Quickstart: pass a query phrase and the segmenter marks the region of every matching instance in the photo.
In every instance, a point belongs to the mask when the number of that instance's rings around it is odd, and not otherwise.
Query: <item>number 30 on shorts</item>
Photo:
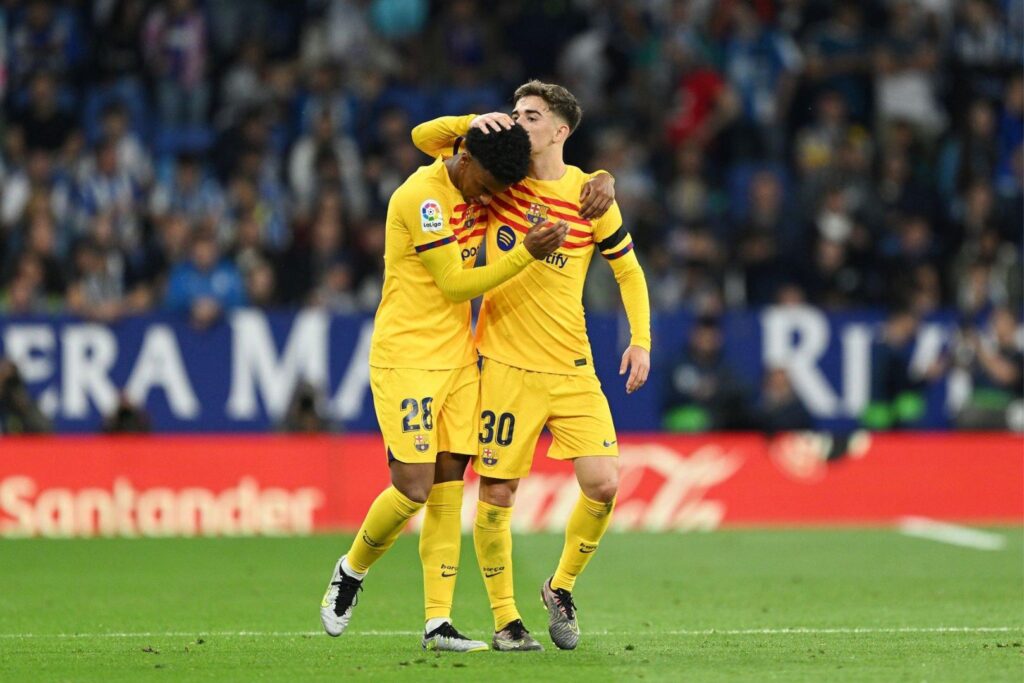
[[[507,446],[511,444],[514,435],[515,421],[514,415],[510,413],[502,413],[499,417],[492,411],[486,410],[481,413],[481,424],[482,430],[479,435],[480,443],[487,444],[494,441],[501,446]]]

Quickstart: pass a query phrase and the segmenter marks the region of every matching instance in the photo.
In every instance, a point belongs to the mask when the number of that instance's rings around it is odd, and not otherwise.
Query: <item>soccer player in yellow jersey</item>
[[[567,243],[539,264],[485,294],[476,333],[482,364],[479,451],[473,467],[482,478],[473,542],[495,619],[494,648],[500,650],[542,649],[526,629],[514,602],[510,521],[519,479],[529,473],[538,436],[545,425],[554,436],[548,457],[573,461],[581,493],[567,525],[564,548],[555,572],[541,587],[541,596],[549,614],[549,634],[560,649],[575,649],[580,635],[572,593],[576,579],[592,557],[610,521],[618,485],[617,439],[608,404],[595,375],[582,304],[583,282],[594,251],[599,250],[614,270],[631,329],[631,342],[621,358],[620,375],[629,371],[625,390],[631,393],[645,384],[650,366],[650,314],[646,283],[616,204],[602,217],[590,220],[581,216],[581,188],[590,176],[562,161],[563,144],[579,123],[582,111],[571,93],[560,86],[531,81],[517,89],[512,119],[502,114],[442,119],[414,128],[414,141],[426,153],[446,138],[479,130],[523,127],[530,135],[532,150],[529,177],[494,196],[487,208],[486,254],[490,263],[513,250],[532,226],[557,218],[571,224]]]
[[[517,275],[537,259],[545,259],[563,243],[568,227],[564,222],[530,231],[521,244],[502,258],[480,268],[463,268],[459,235],[472,230],[465,217],[526,176],[531,148],[525,131],[512,129],[486,135],[477,129],[466,136],[465,152],[418,169],[391,195],[387,215],[383,294],[376,316],[370,352],[370,380],[376,414],[385,443],[392,485],[383,491],[372,504],[349,551],[337,561],[321,607],[321,619],[327,633],[336,637],[345,631],[365,575],[376,560],[389,549],[410,518],[434,496],[435,461],[440,450],[470,455],[476,452],[479,376],[471,328],[469,300]],[[422,643],[424,648],[461,651],[487,650],[487,643],[464,638],[450,623],[450,595],[447,607],[438,606],[436,624],[428,623]],[[458,474],[458,498],[461,506],[461,470]]]

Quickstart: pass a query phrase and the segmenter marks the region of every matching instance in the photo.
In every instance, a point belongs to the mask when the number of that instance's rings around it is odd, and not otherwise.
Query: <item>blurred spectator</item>
[[[25,5],[22,20],[12,27],[10,38],[11,72],[14,89],[24,86],[32,75],[46,70],[61,77],[71,77],[85,55],[84,43],[77,24],[75,11],[51,0],[29,0]]]
[[[797,166],[806,179],[810,180],[816,174],[829,169],[835,164],[840,145],[851,136],[852,129],[848,117],[847,104],[842,94],[834,90],[825,90],[818,97],[814,106],[814,121],[800,130],[796,136],[794,154]]]
[[[275,269],[265,260],[260,260],[252,263],[244,273],[247,305],[265,310],[275,308],[279,302],[277,293]]]
[[[30,258],[37,261],[42,271],[42,280],[41,287],[46,296],[57,300],[64,294],[66,286],[65,276],[59,256],[58,249],[56,228],[52,220],[47,213],[40,212],[33,216],[28,223],[25,230],[24,242],[19,259]]]
[[[779,286],[791,277],[792,269],[791,259],[787,255],[796,242],[790,232],[783,207],[783,188],[777,176],[769,171],[763,171],[755,175],[750,184],[750,199],[748,212],[741,220],[730,240],[735,246],[735,259],[742,273],[745,290],[744,299],[747,305],[758,306],[769,304]]]
[[[942,153],[939,179],[941,189],[948,193],[961,192],[975,182],[989,182],[993,179],[999,152],[996,134],[996,118],[991,104],[984,100],[976,100],[971,103],[961,136],[950,141]]]
[[[55,312],[56,302],[47,299],[45,291],[45,275],[43,265],[38,258],[30,254],[26,254],[17,261],[13,275],[8,281],[5,292],[0,302],[0,308],[7,316],[22,316]]]
[[[105,14],[95,17],[97,26],[93,50],[93,60],[94,76],[114,92],[135,97],[137,84],[141,77],[144,65],[141,40],[146,6],[145,0],[114,0],[106,3],[96,3],[94,11],[99,13],[104,6],[108,8]]]
[[[362,164],[358,148],[354,140],[340,135],[334,118],[328,110],[323,110],[313,119],[312,132],[299,138],[292,150],[289,162],[289,178],[298,210],[307,213],[311,210],[313,203],[325,187],[338,186],[342,188],[347,209],[354,218],[361,218],[365,216],[368,201],[362,178]]]
[[[926,407],[923,392],[925,377],[912,365],[913,355],[920,320],[908,309],[898,309],[889,316],[882,328],[880,337],[873,342],[871,350],[871,378],[870,401],[862,416],[862,425],[873,430],[886,430],[912,426],[924,416]]]
[[[74,250],[75,273],[68,290],[67,301],[68,310],[77,315],[104,322],[113,322],[129,311],[125,303],[126,287],[126,262],[122,253],[113,245],[109,235],[111,231],[101,229],[98,236],[84,239],[77,244]]]
[[[25,385],[17,366],[11,361],[0,357],[0,432],[7,434],[22,434],[45,433],[52,431],[52,424],[40,411]]]
[[[336,200],[337,194],[332,194],[323,199],[313,220],[308,243],[295,245],[286,256],[286,268],[290,276],[287,282],[282,282],[282,290],[287,301],[302,303],[315,303],[344,311],[355,309],[354,284],[351,262],[356,254],[345,244],[346,236]]]
[[[1007,82],[1004,96],[1002,102],[1002,111],[999,118],[998,133],[998,145],[999,159],[997,169],[997,184],[1002,188],[1009,183],[1011,192],[1014,181],[1013,156],[1019,153],[1024,143],[1024,77],[1019,73],[1010,77]]]
[[[151,421],[145,410],[131,402],[125,394],[120,393],[115,411],[104,417],[102,431],[106,434],[145,434],[151,432]]]
[[[206,232],[197,232],[192,240],[189,260],[178,264],[171,272],[164,304],[165,308],[176,313],[187,313],[195,326],[201,329],[206,328],[215,323],[227,309],[245,305],[246,299],[243,282],[237,268],[230,261],[222,260],[216,240]]]
[[[799,49],[789,36],[764,25],[751,0],[739,0],[732,4],[732,18],[731,34],[724,44],[725,73],[738,96],[741,112],[732,135],[732,160],[781,156],[784,130],[780,124],[784,121],[797,83],[796,77],[801,69],[803,60]]]
[[[61,224],[68,218],[71,200],[71,186],[54,165],[53,156],[44,149],[35,149],[29,153],[26,165],[19,169],[14,169],[0,186],[2,193],[0,200],[0,226],[9,230],[28,218],[29,208],[34,202],[49,214],[57,222]]]
[[[76,127],[76,119],[62,107],[58,100],[57,84],[52,73],[41,71],[31,77],[27,104],[16,117],[15,122],[22,129],[26,146],[29,150],[42,149],[52,153],[60,152]]]
[[[322,399],[317,389],[306,381],[300,381],[296,387],[281,426],[283,431],[291,433],[303,433],[310,434],[328,431],[329,424],[322,416],[322,411],[320,405]]]
[[[996,308],[990,317],[988,334],[984,334],[970,326],[962,330],[956,354],[956,363],[970,373],[972,388],[969,398],[956,417],[957,428],[974,430],[993,429],[1004,429],[1010,426],[1008,420],[1013,409],[1021,411],[1024,398],[1024,356],[1017,333],[1018,319],[1008,308]]]
[[[170,182],[158,183],[151,194],[149,207],[154,219],[159,221],[171,213],[182,215],[201,229],[212,230],[219,226],[225,211],[225,197],[216,179],[205,174],[199,159],[192,155],[184,154],[179,156],[175,165],[173,178]]]
[[[164,0],[155,6],[145,21],[143,39],[146,60],[150,74],[156,82],[156,90],[159,120],[163,126],[200,125],[205,121],[210,97],[209,87],[206,80],[207,62],[206,22],[202,9],[196,6],[193,0]]]
[[[940,133],[945,124],[945,117],[939,106],[936,93],[937,77],[936,68],[940,60],[935,37],[929,29],[924,6],[915,0],[894,0],[890,4],[890,13],[887,31],[875,48],[873,57],[876,76],[876,109],[883,134],[890,123],[899,120],[910,123],[916,131],[930,138]]]
[[[227,127],[237,121],[243,112],[253,109],[265,103],[267,95],[263,88],[263,80],[266,64],[263,44],[255,38],[250,38],[242,44],[236,60],[228,69],[222,80],[221,93],[221,108],[218,114],[218,121],[222,127]]]
[[[737,375],[722,355],[722,333],[718,319],[705,317],[696,320],[683,355],[673,366],[662,402],[662,423],[664,428],[671,431],[692,432],[736,429],[746,427],[745,391]]]
[[[153,179],[153,165],[150,153],[143,145],[139,136],[132,130],[129,109],[121,102],[114,102],[104,108],[101,119],[101,137],[114,147],[119,167],[127,173],[138,187],[148,189]],[[82,173],[88,174],[95,169],[85,168]]]
[[[327,8],[320,20],[308,24],[302,40],[303,60],[308,64],[318,64],[328,60],[337,63],[353,63],[374,54],[373,33],[370,29],[365,10],[365,3],[354,0],[327,0],[319,4]]]
[[[128,171],[120,165],[116,146],[113,141],[104,140],[96,147],[94,158],[87,163],[95,169],[79,180],[76,201],[78,212],[78,232],[88,232],[91,225],[100,219],[108,221],[119,244],[130,250],[136,249],[141,238],[139,219],[142,207],[143,189],[137,184]]]
[[[234,241],[236,233],[241,222],[248,220],[254,221],[258,227],[261,243],[278,250],[285,246],[289,238],[288,227],[285,221],[279,185],[274,180],[267,185],[260,184],[260,179],[254,179],[250,174],[240,173],[231,179],[228,191],[224,218],[218,227],[219,241],[223,244],[229,244]],[[258,153],[253,153],[252,158],[259,158]]]
[[[597,168],[602,168],[614,175],[616,200],[626,222],[633,224],[657,225],[661,216],[660,209],[651,201],[655,191],[655,180],[649,169],[649,160],[645,150],[631,143],[629,137],[623,129],[607,129],[598,138],[594,162]]]
[[[760,396],[754,410],[752,425],[756,429],[772,434],[779,432],[809,430],[813,428],[813,418],[795,394],[785,369],[781,368],[768,368],[764,375]]]
[[[667,136],[670,144],[676,146],[689,142],[704,148],[714,142],[718,135],[739,113],[741,105],[735,92],[715,69],[709,65],[696,53],[697,47],[693,45],[679,45],[678,64],[680,74],[672,96],[672,103],[667,114]]]
[[[1022,293],[1022,270],[1020,257],[1013,245],[1001,241],[997,231],[987,227],[978,235],[965,242],[956,258],[952,271],[957,303],[962,312],[972,314],[987,310],[993,306],[1012,306],[1020,309]]]
[[[675,149],[673,174],[674,180],[669,187],[667,195],[670,215],[675,221],[685,225],[694,225],[708,222],[716,208],[715,203],[721,201],[714,195],[714,189],[707,179],[703,152],[696,144],[685,144]]]
[[[804,46],[807,73],[813,85],[820,89],[834,90],[842,96],[854,121],[867,122],[870,87],[869,76],[871,66],[868,34],[864,26],[861,3],[856,0],[838,0],[830,17],[810,35]]]
[[[884,270],[887,290],[890,300],[894,300],[900,305],[908,306],[911,293],[915,290],[919,275],[919,268],[935,262],[941,254],[941,249],[931,225],[925,217],[918,215],[913,215],[905,218],[899,223],[894,234],[884,236],[879,250],[884,258]]]
[[[803,289],[807,292],[812,303],[828,310],[842,310],[852,308],[862,297],[865,280],[863,274],[850,262],[848,249],[844,241],[821,237],[816,242],[808,264],[804,268],[802,279]]]
[[[1008,33],[1004,18],[999,16],[992,0],[964,0],[958,4],[958,18],[951,36],[952,96],[950,109],[956,115],[965,110],[968,102],[980,96],[994,101],[1002,95],[1002,78],[1011,70],[1020,68],[1020,50],[1020,36],[1012,36]]]

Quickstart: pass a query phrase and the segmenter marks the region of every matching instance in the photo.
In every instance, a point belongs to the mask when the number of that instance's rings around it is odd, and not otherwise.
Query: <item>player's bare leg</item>
[[[575,649],[579,639],[577,612],[572,593],[575,581],[592,557],[609,524],[618,486],[618,458],[602,456],[576,458],[573,463],[582,493],[567,523],[565,543],[556,573],[541,586],[541,599],[549,613],[549,635],[559,649]]]
[[[511,514],[519,479],[506,480],[481,477],[479,502],[474,530],[474,544],[479,564],[494,616],[495,632],[492,641],[493,649],[501,651],[520,651],[543,650],[542,646],[526,629],[514,602],[512,560]]]
[[[423,648],[442,651],[471,652],[488,650],[487,642],[466,638],[454,628],[451,617],[454,590],[460,563],[461,541],[461,514],[464,485],[463,477],[471,456],[440,452],[436,461],[433,486],[426,501],[425,514],[420,536],[419,551],[424,575],[425,620],[424,635],[421,643]]]

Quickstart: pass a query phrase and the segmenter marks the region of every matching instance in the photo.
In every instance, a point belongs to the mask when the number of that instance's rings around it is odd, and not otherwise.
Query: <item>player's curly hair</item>
[[[471,128],[465,138],[465,145],[471,156],[476,159],[500,183],[510,185],[518,182],[525,178],[528,172],[531,154],[531,146],[528,135],[522,127],[516,125],[511,128],[485,134],[479,129]]]

